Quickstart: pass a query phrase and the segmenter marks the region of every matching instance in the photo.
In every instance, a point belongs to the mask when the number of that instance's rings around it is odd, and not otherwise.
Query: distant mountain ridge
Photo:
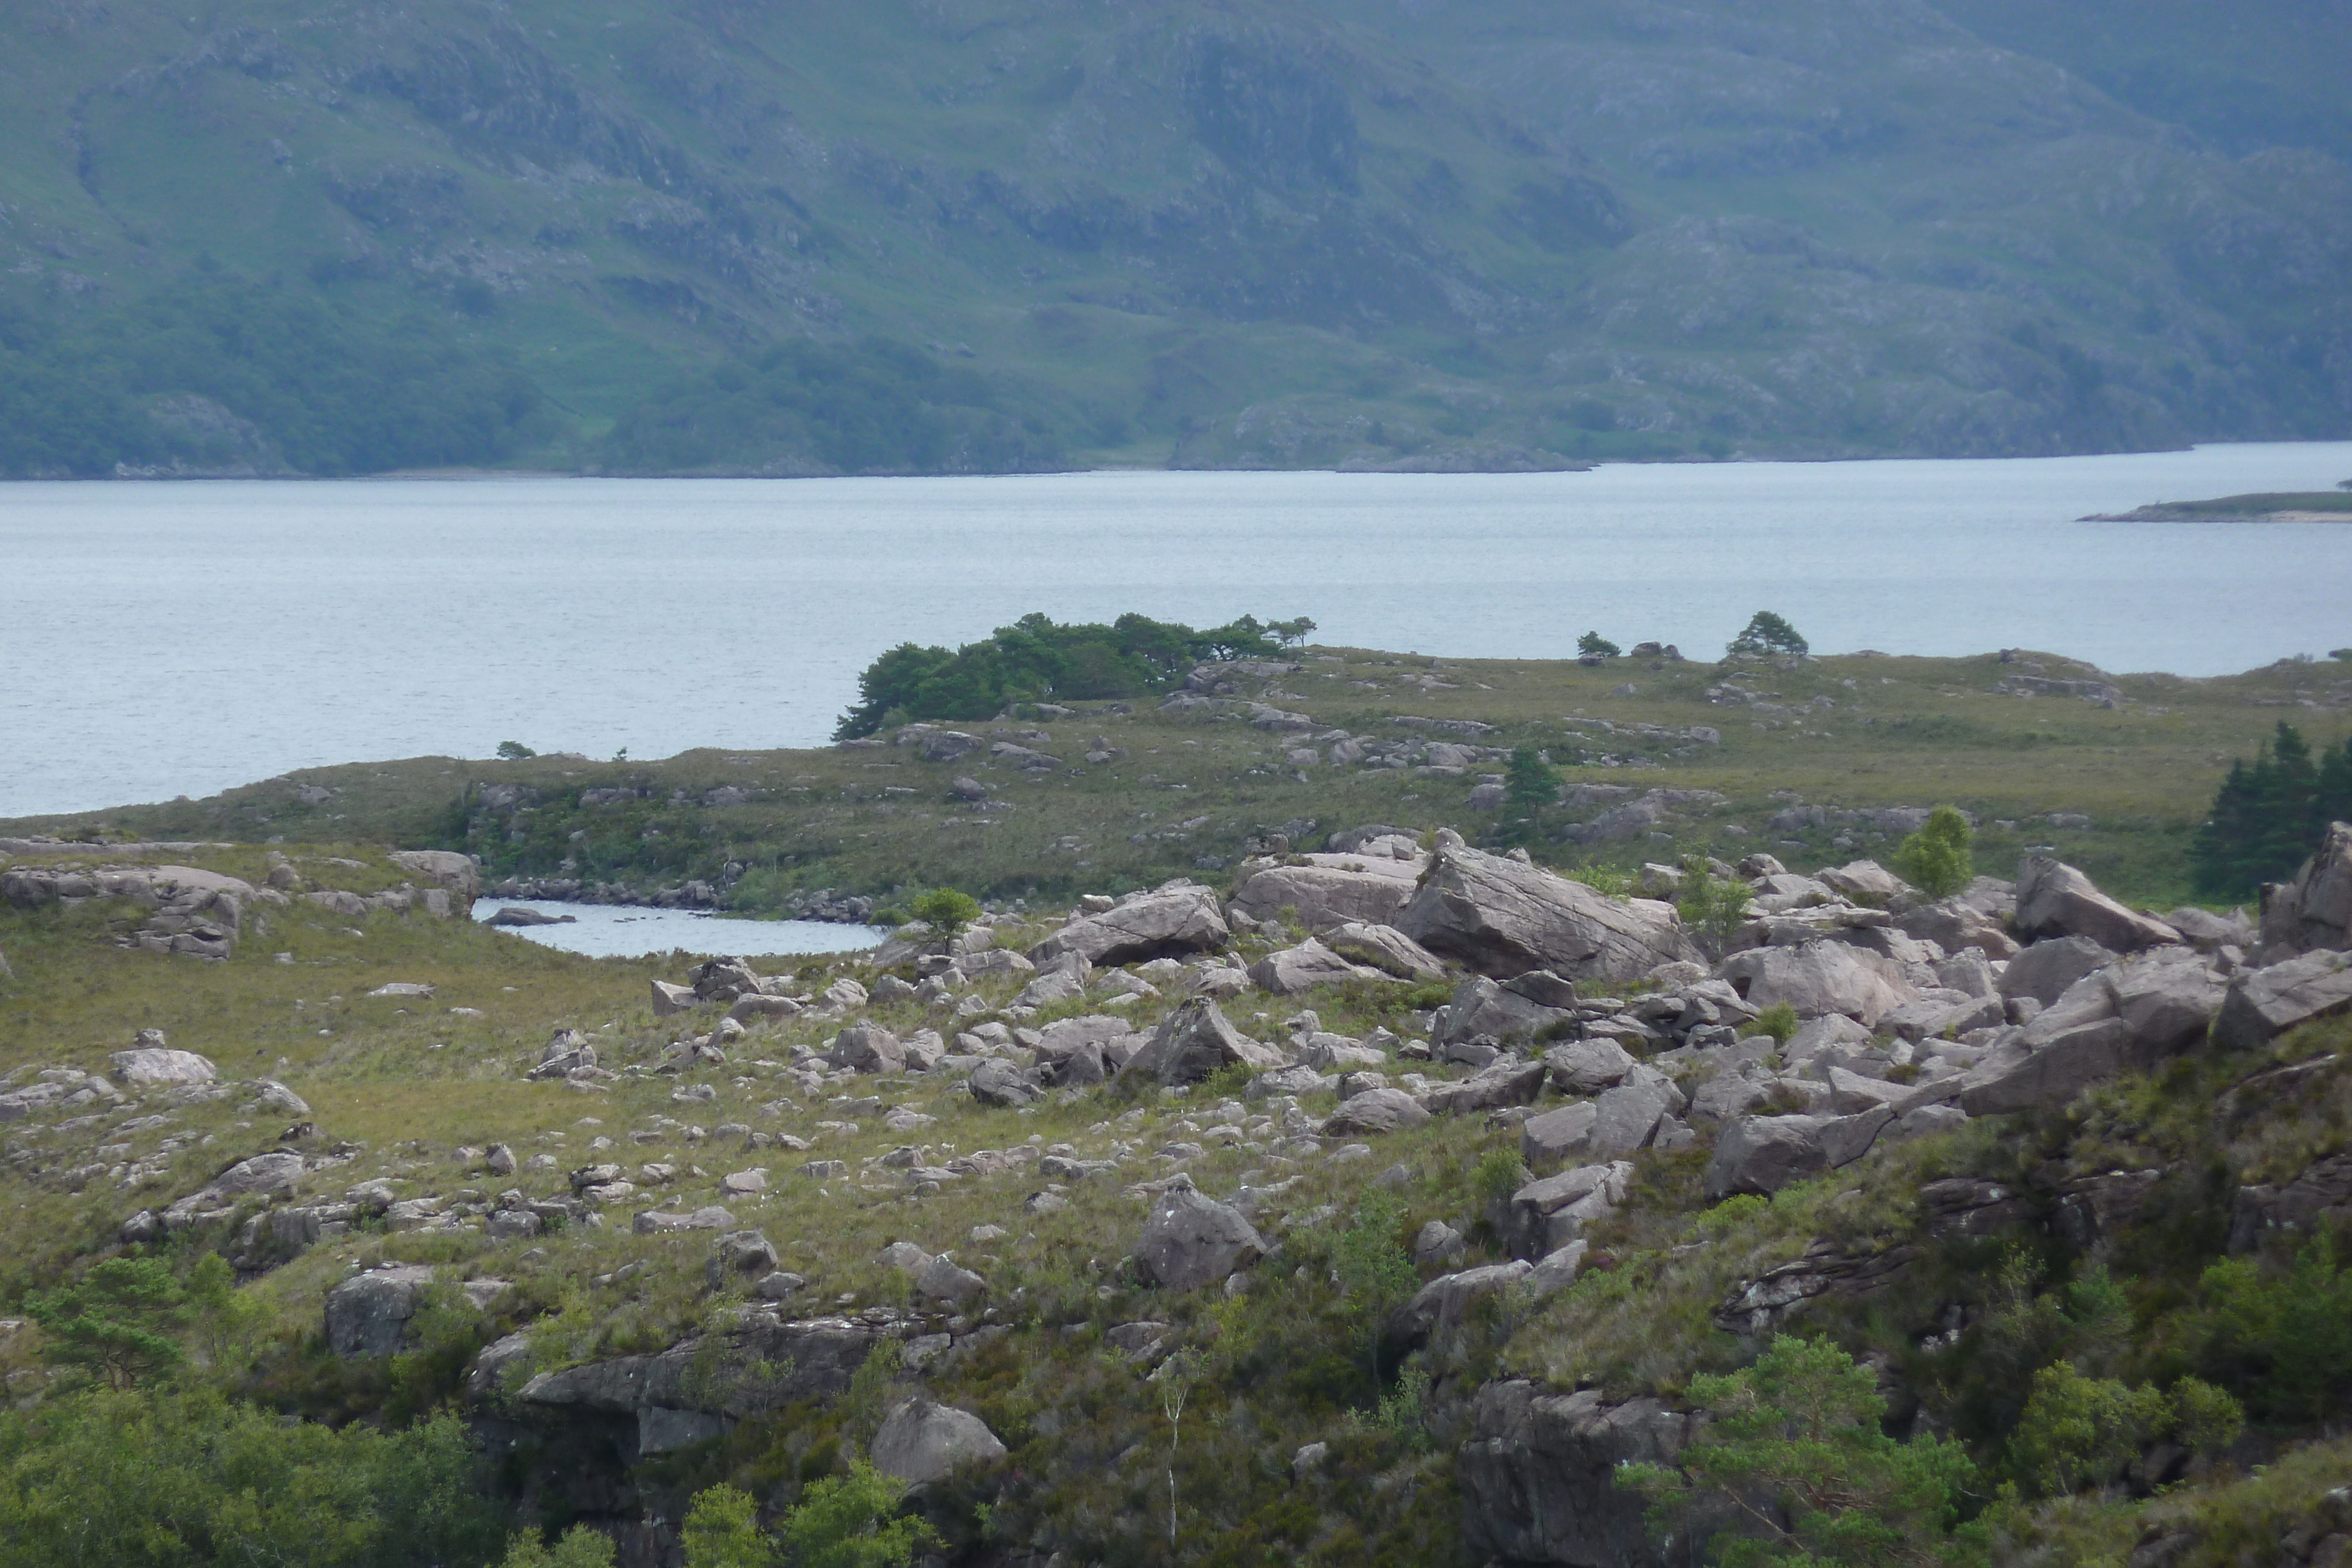
[[[2352,6],[2270,0],[2221,13],[2102,0],[2055,20],[2004,0],[1794,0],[1763,10],[1722,0],[1388,0],[1072,5],[1057,0],[896,0],[780,8],[742,0],[217,0],[196,13],[149,0],[29,0],[0,16],[0,472],[347,472],[505,462],[620,472],[993,472],[1106,463],[1418,469],[1555,467],[1597,458],[2058,453],[2352,434],[2352,131],[2315,61],[2352,57]]]

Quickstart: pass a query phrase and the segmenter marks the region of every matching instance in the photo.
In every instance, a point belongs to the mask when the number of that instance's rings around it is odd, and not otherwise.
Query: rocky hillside
[[[840,1517],[896,1531],[861,1561],[982,1564],[1201,1562],[1654,1564],[1741,1561],[2322,1564],[2352,1551],[2343,1422],[2352,1382],[2345,1136],[2352,1123],[2352,826],[2341,826],[2256,917],[2133,909],[2049,856],[1934,898],[1869,860],[1653,865],[1621,896],[1463,841],[1367,829],[1326,853],[1252,856],[1221,877],[899,930],[875,952],[793,964],[576,960],[455,918],[477,890],[464,857],[15,844],[0,914],[5,1220],[0,1563],[244,1562],[526,1563],[560,1530],[566,1561],[657,1564],[817,1561]],[[306,1476],[301,1525],[225,1502],[255,1472]]]
[[[2352,416],[2343,289],[2352,234],[2331,60],[2352,40],[2340,5],[2235,8],[2225,36],[2194,8],[2092,5],[2065,26],[1996,3],[1537,5],[1519,0],[1333,6],[1312,0],[1085,8],[989,0],[850,6],[465,5],[457,0],[224,0],[194,12],[152,0],[28,0],[0,18],[12,89],[1,109],[0,472],[319,472],[508,463],[633,472],[998,472],[1087,462],[1424,469],[1555,467],[1593,457],[2042,453],[2344,434]]]

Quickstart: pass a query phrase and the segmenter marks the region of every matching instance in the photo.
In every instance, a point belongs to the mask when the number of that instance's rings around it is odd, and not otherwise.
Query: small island
[[[2119,514],[2095,514],[2078,520],[2109,522],[2330,522],[2352,520],[2352,480],[2346,480],[2333,491],[2245,494],[2206,500],[2157,503]]]

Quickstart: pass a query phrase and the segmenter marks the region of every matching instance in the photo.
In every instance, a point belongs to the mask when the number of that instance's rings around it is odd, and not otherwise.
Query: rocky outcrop
[[[1385,972],[1359,966],[1311,937],[1297,946],[1268,954],[1249,967],[1249,978],[1261,989],[1276,996],[1296,995],[1320,986],[1338,984],[1351,980],[1388,980],[1390,977]]]
[[[1042,965],[1066,953],[1076,953],[1096,966],[1118,965],[1217,950],[1230,939],[1230,932],[1213,891],[1189,883],[1177,883],[1126,899],[1108,911],[1073,920],[1029,951],[1030,961]]]
[[[1919,999],[1919,993],[1898,963],[1844,941],[1812,940],[1784,946],[1768,946],[1734,954],[1718,967],[1717,974],[1731,984],[1747,1006],[1757,1012],[1785,1001],[1802,1019],[1840,1013],[1869,1027],[1895,1009]]]
[[[1481,1387],[1468,1415],[1469,1434],[1456,1453],[1456,1478],[1464,1494],[1464,1540],[1473,1557],[1522,1564],[1559,1564],[1566,1568],[1677,1568],[1698,1563],[1705,1532],[1681,1531],[1675,1538],[1682,1546],[1660,1546],[1645,1525],[1645,1499],[1615,1482],[1619,1467],[1634,1462],[1671,1463],[1690,1436],[1690,1418],[1650,1396],[1612,1405],[1598,1389],[1557,1394],[1516,1378]]]
[[[2305,862],[2293,882],[2263,888],[2260,938],[2264,958],[2282,957],[2317,949],[2352,951],[2352,823],[2331,823],[2316,853]]]
[[[1778,1330],[1811,1301],[1825,1296],[1864,1298],[1894,1282],[1921,1255],[1920,1249],[1908,1246],[1850,1252],[1830,1242],[1817,1241],[1800,1258],[1737,1285],[1715,1313],[1716,1325],[1728,1333],[1757,1339]]]
[[[1136,1268],[1145,1283],[1181,1292],[1221,1281],[1265,1255],[1265,1240],[1237,1209],[1205,1197],[1181,1173],[1155,1201],[1135,1248]]]
[[[2045,856],[2028,855],[2021,863],[2017,887],[2017,909],[2011,924],[2019,936],[2028,940],[2072,936],[2088,937],[2112,951],[2121,953],[2180,943],[2179,934],[2160,920],[2133,911],[2101,892],[2087,875],[2072,866]]]
[[[372,1270],[343,1281],[328,1291],[324,1305],[325,1336],[331,1352],[343,1358],[380,1357],[396,1354],[406,1346],[410,1323],[435,1279],[435,1270],[425,1266],[400,1266]]]
[[[1689,945],[1673,905],[1644,900],[1619,901],[1528,863],[1467,848],[1455,834],[1442,833],[1422,888],[1392,924],[1427,949],[1490,977],[1507,977],[1543,968],[1568,979],[1633,980],[1664,963],[1690,956]]]
[[[1399,979],[1443,979],[1446,969],[1440,959],[1391,925],[1349,922],[1323,934],[1323,945],[1347,960]]]
[[[196,1053],[154,1046],[116,1052],[110,1056],[114,1077],[131,1088],[156,1085],[209,1083],[218,1076],[214,1062]]]
[[[1507,1207],[1506,1240],[1514,1255],[1530,1260],[1551,1254],[1579,1239],[1586,1226],[1610,1215],[1625,1197],[1635,1168],[1630,1162],[1620,1160],[1574,1168],[1525,1186],[1513,1194]]]

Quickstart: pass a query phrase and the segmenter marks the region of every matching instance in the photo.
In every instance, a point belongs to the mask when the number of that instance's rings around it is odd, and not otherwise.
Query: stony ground
[[[0,1301],[69,1280],[107,1256],[226,1259],[241,1306],[201,1338],[193,1375],[290,1416],[333,1423],[461,1409],[517,1519],[597,1525],[634,1564],[673,1562],[686,1498],[730,1479],[776,1511],[854,1453],[908,1481],[952,1562],[1679,1562],[1610,1474],[1696,1440],[1691,1378],[1743,1365],[1780,1331],[1828,1333],[1877,1369],[1895,1435],[1940,1434],[2023,1489],[1991,1512],[2004,1562],[2338,1562],[2344,1367],[2293,1346],[2219,1349],[2215,1267],[2287,1270],[2305,1239],[2349,1221],[2352,832],[2342,831],[2260,917],[2130,908],[2053,856],[1932,900],[1864,858],[1651,865],[1616,895],[1441,830],[1244,858],[1219,877],[989,914],[956,934],[905,926],[878,952],[790,965],[575,959],[457,918],[478,890],[473,863],[450,852],[12,845],[1,917],[0,1102],[9,1230]],[[2014,1436],[2038,1372],[2061,1364],[2149,1389],[2210,1375],[2251,1420],[2223,1437],[2150,1425],[2093,1485],[2039,1483]],[[12,1316],[0,1343],[12,1398],[35,1421],[76,1384],[40,1326]],[[2102,1350],[2068,1325],[2093,1279],[2122,1293]],[[2317,1378],[2315,1405],[2280,1392],[2286,1365]]]

